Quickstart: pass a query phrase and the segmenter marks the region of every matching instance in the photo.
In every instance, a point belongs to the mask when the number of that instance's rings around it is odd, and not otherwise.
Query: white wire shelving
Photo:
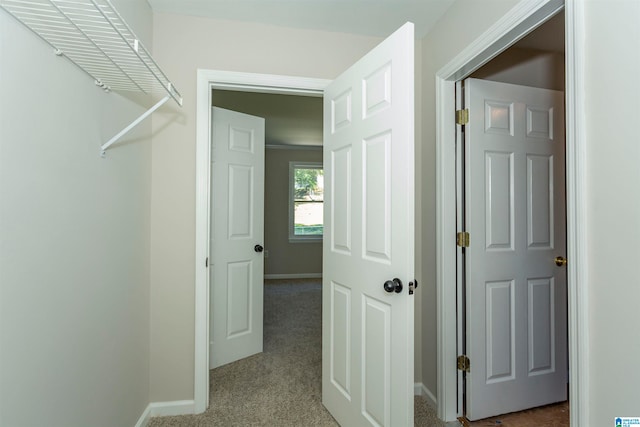
[[[131,91],[148,94],[161,92],[165,94],[164,98],[157,103],[124,129],[101,146],[102,153],[129,131],[170,99],[182,106],[182,96],[149,53],[109,0],[0,0],[0,6],[51,46],[56,54],[65,57],[95,80],[96,85],[106,91]]]

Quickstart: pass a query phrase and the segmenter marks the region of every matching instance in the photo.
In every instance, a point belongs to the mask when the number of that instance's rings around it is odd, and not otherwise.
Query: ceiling
[[[452,4],[455,0],[147,0],[154,11],[206,17],[227,20],[243,21],[288,27],[348,33],[370,36],[387,37],[407,21],[414,22],[417,39],[423,37]]]

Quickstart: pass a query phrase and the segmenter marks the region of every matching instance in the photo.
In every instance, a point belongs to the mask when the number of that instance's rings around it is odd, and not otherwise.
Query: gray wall
[[[305,243],[290,243],[288,233],[289,200],[289,161],[322,162],[322,149],[308,149],[304,150],[284,149],[267,149],[265,155],[265,247],[269,252],[269,256],[265,260],[265,275],[286,275],[316,273],[322,274],[322,242]]]
[[[149,403],[149,261],[151,169],[150,122],[144,123],[101,159],[99,146],[144,111],[138,100],[99,90],[91,79],[64,58],[55,56],[49,46],[0,9],[0,413],[0,426],[100,427],[133,426]],[[143,0],[113,2],[144,42],[150,42],[152,23],[148,4]]]

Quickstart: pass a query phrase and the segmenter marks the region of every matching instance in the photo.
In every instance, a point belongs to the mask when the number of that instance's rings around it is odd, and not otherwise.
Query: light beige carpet
[[[210,408],[203,414],[195,415],[153,418],[148,427],[265,426],[287,427],[292,426],[338,426],[321,402],[321,280],[300,280],[294,281],[278,280],[266,282],[265,291],[264,332],[264,352],[210,371]],[[436,418],[435,413],[423,398],[415,397],[415,426],[445,426]]]

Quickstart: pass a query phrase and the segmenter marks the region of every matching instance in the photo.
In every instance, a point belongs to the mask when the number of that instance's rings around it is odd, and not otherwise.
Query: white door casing
[[[407,23],[340,76],[324,91],[324,118],[325,217],[323,263],[323,403],[342,426],[413,426],[414,296],[409,294],[409,283],[414,281],[414,25]],[[397,277],[405,286],[400,293],[384,291],[383,283]]]
[[[214,107],[212,111],[212,125],[211,186],[212,190],[211,223],[211,277],[210,356],[209,367],[214,368],[260,352],[263,348],[263,281],[264,265],[263,252],[254,250],[256,245],[263,245],[264,223],[264,136],[265,122],[262,118]]]
[[[470,245],[466,250],[466,302],[467,354],[471,361],[466,387],[466,416],[472,420],[567,400],[567,318],[566,269],[553,263],[556,256],[566,257],[563,92],[471,79],[465,81],[465,105],[469,110],[469,123],[465,126],[466,176],[466,229],[470,234]]]

